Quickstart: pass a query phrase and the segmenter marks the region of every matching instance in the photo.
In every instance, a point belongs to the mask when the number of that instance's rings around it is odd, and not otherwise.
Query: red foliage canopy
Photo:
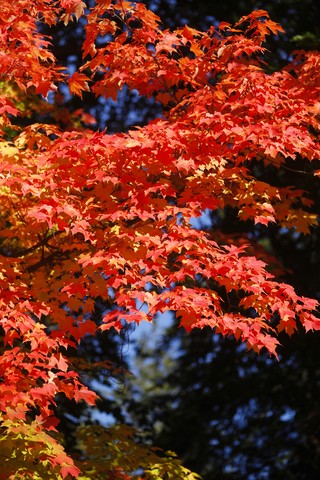
[[[283,330],[291,334],[299,321],[307,330],[320,328],[320,320],[313,314],[318,302],[297,295],[291,286],[277,281],[267,270],[265,263],[246,253],[246,245],[237,246],[218,243],[208,233],[191,228],[190,220],[203,214],[206,209],[221,211],[228,206],[237,210],[240,218],[265,225],[275,222],[306,234],[316,221],[311,202],[303,192],[293,187],[279,188],[256,179],[250,168],[253,162],[280,167],[290,158],[302,157],[310,161],[319,158],[319,53],[298,52],[289,66],[280,72],[266,73],[261,57],[266,36],[283,31],[264,11],[256,11],[242,19],[234,26],[224,23],[204,33],[187,26],[171,31],[161,29],[159,18],[142,5],[123,1],[99,0],[87,15],[86,38],[83,47],[83,66],[69,78],[50,52],[50,41],[37,31],[37,22],[55,24],[61,20],[65,23],[84,14],[85,5],[79,0],[4,0],[0,13],[1,136],[0,194],[1,228],[0,321],[3,331],[3,346],[0,359],[0,401],[2,426],[11,434],[31,425],[29,413],[37,409],[35,432],[42,440],[60,446],[50,437],[41,437],[57,425],[52,413],[56,393],[62,392],[69,398],[94,404],[95,394],[82,385],[76,372],[69,368],[65,352],[85,335],[113,327],[120,330],[124,322],[152,321],[157,312],[174,311],[186,330],[210,326],[224,335],[233,335],[257,351],[265,346],[274,355],[277,344],[276,333]],[[69,120],[71,127],[63,131],[54,124],[30,124],[26,127],[20,126],[19,117],[28,117],[33,111],[49,113],[59,119],[59,107],[40,98],[56,91],[58,82],[68,84],[71,93],[81,96],[83,90],[115,99],[124,85],[144,96],[153,97],[164,106],[164,116],[126,134],[110,135],[76,127],[71,113]],[[77,470],[65,454],[57,451],[48,457],[51,465],[61,467],[61,475],[77,475]],[[96,297],[113,304],[99,328],[91,318]],[[102,46],[97,37],[109,39]]]

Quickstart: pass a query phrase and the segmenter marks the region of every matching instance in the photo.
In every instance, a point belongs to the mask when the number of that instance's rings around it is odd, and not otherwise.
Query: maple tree
[[[158,478],[165,471],[169,478],[197,478],[176,460],[167,461],[151,452],[146,465],[130,430],[100,434],[109,449],[101,472],[90,464],[97,452],[91,442],[81,447],[91,432],[79,432],[79,447],[85,460],[71,458],[65,453],[54,411],[57,395],[94,405],[97,395],[83,384],[67,353],[87,335],[112,328],[121,331],[125,322],[151,321],[158,312],[174,311],[185,330],[210,326],[223,335],[233,335],[258,352],[264,347],[276,356],[277,332],[292,334],[300,323],[307,330],[320,329],[316,300],[297,295],[291,286],[277,281],[262,260],[248,253],[247,245],[226,243],[192,227],[191,219],[201,217],[206,209],[220,213],[226,208],[236,209],[241,220],[266,226],[273,222],[305,234],[318,222],[307,194],[295,186],[279,187],[255,178],[254,165],[281,167],[298,156],[308,160],[316,178],[320,174],[315,160],[319,157],[319,53],[296,52],[290,65],[278,72],[266,73],[262,59],[267,35],[283,31],[262,9],[241,18],[235,26],[225,23],[202,32],[187,26],[171,31],[162,29],[159,18],[140,3],[98,0],[90,11],[81,0],[19,0],[14,4],[6,0],[0,12],[1,138],[0,204],[1,208],[1,321],[2,332],[0,400],[2,478],[41,478],[50,469],[51,478],[77,477],[82,478],[138,478],[137,470],[143,469],[143,478]],[[68,84],[70,93],[81,97],[85,91],[116,100],[118,92],[125,87],[153,98],[163,106],[163,116],[145,126],[117,135],[88,129],[95,119],[82,111],[70,112],[62,105],[57,87]],[[50,38],[41,34],[38,24],[62,25],[84,17],[83,65],[70,76],[58,65],[50,49]],[[107,305],[100,325],[92,319],[97,299]]]

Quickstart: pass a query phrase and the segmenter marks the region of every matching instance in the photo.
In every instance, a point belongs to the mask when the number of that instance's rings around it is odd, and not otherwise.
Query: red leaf
[[[68,85],[71,93],[80,96],[82,99],[82,92],[85,91],[90,91],[90,88],[88,84],[88,81],[90,81],[90,78],[86,76],[87,75],[80,73],[76,72],[69,78]]]

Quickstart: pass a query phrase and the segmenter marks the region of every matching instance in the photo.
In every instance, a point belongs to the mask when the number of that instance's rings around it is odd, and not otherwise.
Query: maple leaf
[[[155,49],[156,53],[158,53],[162,51],[167,51],[165,52],[171,53],[176,51],[176,47],[181,43],[181,39],[176,35],[171,33],[167,31],[165,31],[164,30],[162,39],[157,43]]]
[[[89,84],[88,86],[88,81],[90,81],[90,78],[86,75],[82,73],[74,72],[72,76],[69,78],[68,85],[71,93],[80,96],[82,99],[82,92],[85,91],[90,91]]]
[[[75,390],[74,393],[73,398],[77,401],[84,400],[87,404],[91,405],[95,405],[98,397],[96,393],[83,386],[80,390]]]
[[[67,25],[72,18],[73,13],[78,21],[83,14],[84,14],[84,10],[86,7],[85,3],[81,0],[60,0],[61,6],[61,7],[65,9],[66,13],[62,15],[61,19],[63,20],[65,25]]]
[[[78,477],[80,473],[80,469],[73,465],[66,465],[62,464],[61,469],[60,471],[63,478],[64,479],[68,477],[68,475],[71,475],[73,477]]]
[[[276,222],[276,220],[274,216],[272,215],[259,215],[254,217],[254,222],[255,224],[259,223],[266,226],[271,222]]]

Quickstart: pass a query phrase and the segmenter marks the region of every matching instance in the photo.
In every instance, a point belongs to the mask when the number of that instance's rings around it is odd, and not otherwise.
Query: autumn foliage
[[[255,167],[284,167],[288,159],[305,158],[313,167],[319,157],[320,57],[316,52],[295,52],[291,65],[272,74],[262,60],[266,37],[283,31],[264,11],[255,11],[234,25],[223,23],[204,33],[187,26],[171,31],[162,29],[160,19],[140,3],[98,0],[91,11],[79,0],[3,0],[0,12],[0,219],[1,223],[0,320],[2,329],[0,397],[1,413],[0,478],[46,478],[43,472],[51,471],[50,478],[100,478],[97,473],[80,474],[81,462],[76,463],[66,454],[57,434],[57,422],[53,410],[58,392],[73,400],[95,404],[96,395],[84,385],[68,361],[68,349],[96,330],[121,329],[125,322],[151,321],[158,312],[173,311],[186,331],[207,326],[224,335],[233,335],[258,352],[263,348],[276,355],[277,333],[284,330],[291,335],[301,324],[307,331],[320,328],[316,313],[317,301],[297,295],[291,286],[277,281],[262,260],[248,254],[246,245],[223,244],[211,234],[194,229],[190,222],[209,210],[221,215],[226,207],[236,210],[240,219],[267,226],[272,223],[306,234],[318,221],[307,193],[293,186],[281,188],[255,178]],[[122,88],[138,91],[141,96],[152,97],[163,106],[163,117],[123,134],[110,134],[84,128],[95,120],[81,111],[69,112],[56,99],[60,85],[68,85],[71,94],[81,96],[84,91],[115,99]],[[41,35],[40,23],[65,25],[86,16],[82,67],[70,77],[57,63],[50,49],[50,38]],[[100,325],[92,317],[97,298],[107,306]],[[145,468],[144,478],[158,478],[159,473]],[[130,468],[126,467],[114,478],[129,478]],[[35,118],[50,118],[49,122],[33,123]],[[181,478],[177,469],[171,478]]]

